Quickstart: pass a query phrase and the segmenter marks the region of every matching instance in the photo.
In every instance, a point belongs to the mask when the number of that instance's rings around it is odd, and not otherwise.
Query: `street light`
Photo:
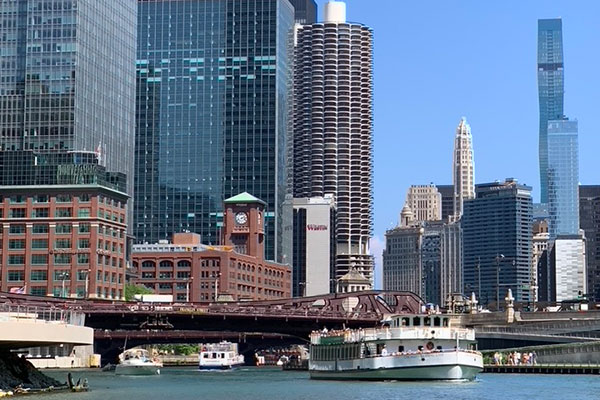
[[[500,309],[500,305],[499,286],[499,278],[500,262],[506,257],[502,254],[498,254],[495,259],[496,261],[496,310],[499,311]]]
[[[215,274],[215,288],[214,301],[217,302],[218,296],[218,289],[219,281],[221,274],[221,272],[219,272]]]
[[[478,260],[476,268],[478,272],[478,298],[481,303],[481,270],[480,257],[478,257]]]
[[[61,297],[65,298],[66,297],[65,288],[65,280],[68,279],[69,279],[69,273],[68,271],[64,271],[60,273],[58,277],[60,278],[62,282]]]
[[[306,286],[306,282],[298,282],[298,286],[300,287],[300,291],[299,295],[300,297],[304,297],[305,296]]]
[[[186,280],[186,302],[189,302],[190,294],[190,282],[193,281],[193,276],[188,276]]]

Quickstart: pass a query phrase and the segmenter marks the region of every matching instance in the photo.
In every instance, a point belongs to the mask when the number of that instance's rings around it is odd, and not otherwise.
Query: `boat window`
[[[437,350],[440,351],[442,351],[442,346],[437,346]]]
[[[449,325],[449,320],[446,318],[444,318],[443,321],[443,325],[444,327],[448,327]]]
[[[403,318],[402,319],[402,326],[409,326],[410,324],[410,318],[406,317],[405,317]]]
[[[419,317],[414,317],[413,320],[413,326],[420,326],[421,324],[421,318]]]
[[[208,355],[209,356],[206,352],[204,355],[203,353],[203,358],[208,359]]]
[[[424,326],[429,326],[431,325],[431,321],[430,317],[425,317],[424,320]]]
[[[418,347],[418,351],[423,351],[423,346],[421,345],[419,346]]]
[[[435,317],[434,320],[434,326],[438,327],[441,326],[441,321],[439,317]]]
[[[210,358],[216,359],[217,358],[217,354],[216,353],[212,353],[212,357]]]
[[[403,351],[404,353],[404,346],[400,345],[399,347],[398,345],[398,352],[402,353]]]

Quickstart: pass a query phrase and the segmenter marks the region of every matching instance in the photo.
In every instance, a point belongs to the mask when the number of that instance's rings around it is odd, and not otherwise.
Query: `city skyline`
[[[537,41],[538,19],[562,17],[564,54],[569,66],[565,70],[565,113],[579,121],[580,145],[580,183],[593,184],[597,181],[594,150],[600,143],[596,127],[597,101],[593,101],[600,87],[593,65],[600,57],[587,51],[596,45],[593,39],[600,36],[600,29],[592,16],[595,10],[600,11],[600,4],[590,1],[567,5],[556,1],[513,2],[490,4],[468,1],[457,4],[438,3],[434,13],[427,4],[401,4],[393,1],[381,0],[376,8],[357,0],[347,0],[348,20],[359,21],[372,27],[374,31],[374,111],[375,184],[373,253],[378,258],[383,247],[385,230],[395,226],[406,190],[410,185],[432,183],[442,185],[452,184],[452,149],[457,119],[466,116],[475,134],[473,143],[477,166],[476,184],[514,177],[521,183],[533,186],[533,202],[539,202],[540,194],[538,156],[539,114],[537,78]],[[397,24],[398,14],[416,15]],[[411,150],[399,145],[401,140],[411,143]],[[376,274],[376,287],[381,287],[379,267]],[[324,1],[318,0],[320,20]],[[409,118],[413,123],[403,123],[400,118]],[[498,54],[504,54],[505,60],[499,63]],[[511,30],[506,30],[506,21],[510,21]],[[439,60],[445,60],[444,68],[440,68]],[[398,54],[411,55],[400,60]],[[427,24],[423,26],[423,17],[427,15]],[[461,23],[447,15],[457,16]],[[397,40],[404,37],[412,40]]]

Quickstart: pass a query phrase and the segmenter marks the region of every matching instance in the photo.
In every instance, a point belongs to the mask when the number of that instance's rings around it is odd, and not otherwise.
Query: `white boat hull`
[[[115,374],[120,375],[156,375],[160,374],[160,367],[155,365],[117,365],[115,368]]]
[[[430,353],[375,357],[352,360],[324,361],[309,362],[310,377],[314,379],[335,379],[342,380],[346,379],[361,380],[473,380],[477,374],[483,370],[483,361],[480,353],[463,351],[437,352]]]

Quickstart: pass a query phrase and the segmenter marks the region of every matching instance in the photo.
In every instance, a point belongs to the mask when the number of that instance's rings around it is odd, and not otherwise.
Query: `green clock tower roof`
[[[267,204],[263,201],[250,194],[246,192],[244,192],[229,198],[225,200],[224,201],[225,204],[240,203],[258,203],[262,204],[266,206]]]

